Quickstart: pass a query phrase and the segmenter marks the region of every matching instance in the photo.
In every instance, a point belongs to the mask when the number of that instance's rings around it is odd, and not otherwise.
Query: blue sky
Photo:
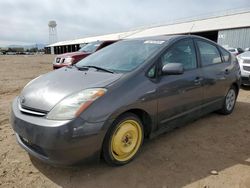
[[[48,43],[48,20],[57,20],[58,39],[59,41],[103,34],[125,31],[140,27],[167,23],[175,20],[203,15],[210,15],[213,13],[235,9],[250,8],[250,0],[209,0],[205,1],[197,0],[159,0],[155,1],[151,0],[125,0],[121,1],[115,0],[108,0],[104,1],[98,0],[72,0],[68,1],[56,0],[7,0],[9,1],[0,0],[0,46],[15,44],[23,44]]]

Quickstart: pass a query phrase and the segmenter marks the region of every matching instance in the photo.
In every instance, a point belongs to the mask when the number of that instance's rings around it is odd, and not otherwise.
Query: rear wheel
[[[131,113],[127,113],[116,120],[111,128],[108,132],[105,138],[103,146],[103,156],[106,162],[111,165],[116,166],[123,165],[128,163],[132,160],[133,160],[136,155],[138,152],[143,142],[144,137],[144,133],[142,124],[139,118],[135,115]]]
[[[219,112],[222,114],[227,115],[232,113],[234,109],[237,97],[237,91],[235,87],[233,85],[229,90],[224,100],[223,106],[221,110]]]

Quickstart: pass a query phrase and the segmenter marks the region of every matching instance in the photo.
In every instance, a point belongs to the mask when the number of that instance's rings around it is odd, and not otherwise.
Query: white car
[[[242,84],[245,85],[250,85],[250,51],[246,51],[248,52],[245,52],[237,56],[238,61],[240,66],[241,72]]]
[[[246,48],[245,47],[245,52],[248,51],[250,51],[250,47]]]
[[[244,52],[244,50],[240,48],[228,48],[228,51],[232,54],[236,56]]]
[[[10,55],[16,55],[18,53],[14,52],[8,52],[5,54]]]

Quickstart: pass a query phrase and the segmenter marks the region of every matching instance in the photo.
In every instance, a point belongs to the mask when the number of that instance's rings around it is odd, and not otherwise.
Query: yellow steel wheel
[[[111,141],[111,151],[113,158],[117,160],[118,161],[123,162],[131,159],[137,152],[140,147],[143,137],[142,132],[143,132],[141,127],[137,121],[133,120],[126,120],[122,122],[121,122],[113,133]]]

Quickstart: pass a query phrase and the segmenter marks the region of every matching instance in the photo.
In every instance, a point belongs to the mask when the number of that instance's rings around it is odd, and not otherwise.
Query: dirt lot
[[[135,187],[142,188],[146,187],[153,188],[171,188],[180,187],[211,188],[250,188],[250,88],[245,88],[241,89],[236,108],[233,114],[229,116],[222,116],[214,113],[184,127],[162,135],[146,143],[145,144],[140,155],[130,164],[122,167],[114,168],[108,166],[103,162],[96,164],[86,164],[78,167],[70,168],[57,168],[49,166],[29,157],[27,153],[17,145],[14,135],[9,123],[10,104],[13,98],[18,95],[21,90],[27,82],[41,74],[51,71],[51,62],[54,56],[0,56],[0,168],[0,187],[100,187],[125,187],[130,188]],[[213,170],[218,171],[218,175],[213,175],[209,172]]]

